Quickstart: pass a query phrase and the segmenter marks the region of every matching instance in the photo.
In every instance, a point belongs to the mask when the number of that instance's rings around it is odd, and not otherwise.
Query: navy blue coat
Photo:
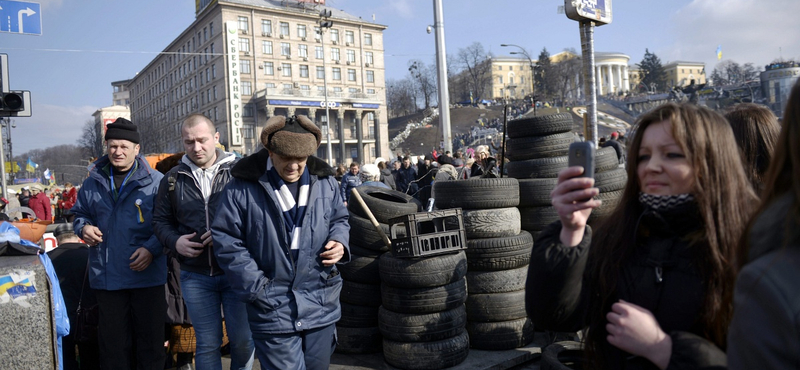
[[[342,278],[335,266],[324,267],[319,256],[329,240],[336,240],[345,246],[345,255],[341,263],[350,261],[348,212],[345,207],[332,168],[318,158],[309,157],[307,165],[311,175],[308,204],[300,232],[298,260],[294,260],[289,248],[290,243],[280,207],[266,175],[267,151],[263,150],[258,153],[240,160],[232,170],[233,179],[223,191],[212,227],[216,259],[226,275],[235,294],[246,303],[251,329],[254,335],[290,333],[327,326],[338,321],[341,315],[339,296],[342,285]]]

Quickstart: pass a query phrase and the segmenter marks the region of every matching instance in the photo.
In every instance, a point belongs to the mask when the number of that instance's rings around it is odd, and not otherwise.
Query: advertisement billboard
[[[599,24],[607,24],[612,22],[612,8],[611,6],[612,0],[565,0],[565,12],[568,18],[577,21],[593,21]]]

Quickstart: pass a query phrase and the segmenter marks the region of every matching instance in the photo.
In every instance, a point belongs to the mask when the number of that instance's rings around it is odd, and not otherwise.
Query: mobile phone
[[[594,178],[595,166],[595,148],[593,143],[589,141],[582,141],[580,142],[574,142],[570,144],[568,155],[568,166],[582,166],[584,170],[583,174],[577,177],[587,177]]]

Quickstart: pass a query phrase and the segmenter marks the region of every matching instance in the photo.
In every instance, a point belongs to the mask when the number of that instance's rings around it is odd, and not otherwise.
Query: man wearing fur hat
[[[335,324],[341,316],[339,301],[342,279],[335,264],[350,260],[348,215],[332,168],[314,155],[322,138],[319,128],[305,116],[276,116],[269,119],[261,134],[261,140],[266,149],[240,160],[232,170],[233,178],[223,192],[212,227],[214,249],[219,265],[225,272],[233,291],[245,302],[258,358],[263,369],[327,369],[336,343]]]
[[[73,224],[75,232],[89,245],[89,281],[97,299],[100,311],[99,334],[101,367],[105,369],[145,369],[162,370],[165,361],[164,340],[164,319],[166,312],[164,285],[166,281],[166,262],[162,246],[153,233],[152,220],[154,201],[162,175],[153,169],[139,154],[140,137],[136,126],[126,119],[119,118],[113,123],[108,125],[105,136],[107,154],[94,163],[78,194],[76,202],[72,209],[75,216]]]

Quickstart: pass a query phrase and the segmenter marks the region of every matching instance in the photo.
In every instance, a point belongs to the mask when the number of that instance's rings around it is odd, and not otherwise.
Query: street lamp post
[[[535,69],[539,67],[533,61],[533,60],[527,51],[522,47],[518,45],[514,44],[501,44],[501,47],[507,47],[512,46],[520,49],[520,52],[510,52],[511,55],[523,55],[528,59],[531,71],[531,88],[530,92],[531,96],[531,101],[534,111],[534,117],[536,114],[536,105],[534,96],[535,82]]]
[[[332,27],[333,22],[327,19],[331,16],[331,10],[322,10],[320,13],[320,18],[318,22],[320,29],[320,36],[323,58],[323,77],[324,101],[326,116],[326,137],[327,161],[330,166],[334,166],[332,152],[332,145],[330,135],[331,125],[329,111],[327,81],[327,72],[325,51],[324,44],[324,29]],[[343,138],[339,139],[343,141]],[[344,153],[342,153],[343,157]]]

